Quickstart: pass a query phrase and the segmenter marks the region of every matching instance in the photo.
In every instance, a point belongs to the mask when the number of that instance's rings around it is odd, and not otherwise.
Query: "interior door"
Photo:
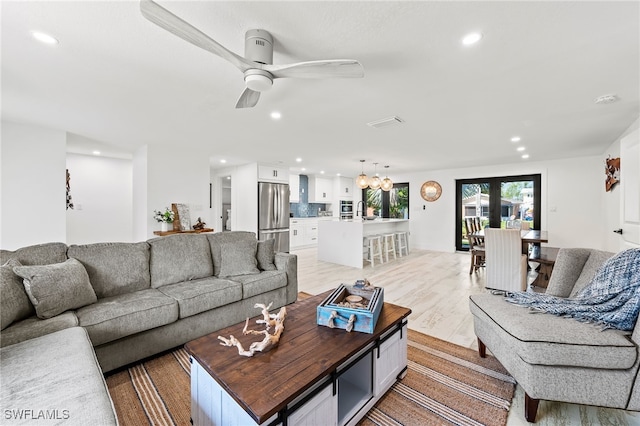
[[[621,249],[625,249],[635,247],[640,247],[640,131],[636,130],[621,140],[620,153],[620,159],[621,215]]]

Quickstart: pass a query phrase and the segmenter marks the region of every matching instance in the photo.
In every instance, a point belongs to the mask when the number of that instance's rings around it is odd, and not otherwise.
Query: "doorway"
[[[482,228],[488,227],[495,228],[506,228],[511,222],[532,229],[541,229],[541,174],[529,175],[509,176],[486,178],[462,179],[456,181],[456,249],[460,251],[468,251],[469,247],[464,220],[469,217],[479,217]]]
[[[231,210],[232,206],[231,199],[231,176],[225,176],[220,178],[221,196],[221,207],[222,211],[220,216],[222,220],[222,225],[221,227],[222,231],[231,231],[232,227],[231,220]]]

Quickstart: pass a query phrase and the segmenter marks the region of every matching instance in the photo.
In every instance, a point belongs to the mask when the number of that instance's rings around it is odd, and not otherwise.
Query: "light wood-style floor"
[[[484,269],[469,276],[469,255],[464,253],[448,253],[413,250],[409,255],[372,268],[367,265],[364,270],[318,261],[315,248],[291,250],[298,255],[298,279],[299,291],[316,294],[335,288],[341,283],[351,284],[357,279],[367,278],[372,285],[384,287],[384,300],[413,309],[409,319],[409,328],[463,346],[477,349],[476,337],[473,331],[473,321],[468,305],[468,296],[484,291]],[[537,417],[537,424],[542,426],[569,425],[640,425],[640,413],[546,401],[541,401]],[[524,418],[523,400],[525,395],[518,385],[508,418],[508,426],[529,425]]]

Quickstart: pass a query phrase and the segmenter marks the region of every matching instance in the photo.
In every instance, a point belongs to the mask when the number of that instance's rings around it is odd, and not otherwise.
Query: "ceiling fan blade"
[[[355,60],[321,60],[317,61],[310,61],[284,65],[262,65],[262,69],[272,74],[274,78],[360,78],[364,76],[364,70],[361,64]]]
[[[248,88],[246,88],[240,96],[236,104],[236,108],[247,108],[254,107],[257,103],[260,97],[260,92],[255,91]]]
[[[243,72],[251,68],[255,68],[256,64],[232,52],[199,30],[161,6],[151,0],[140,0],[140,9],[143,16],[153,23],[192,44],[213,53],[230,62]]]

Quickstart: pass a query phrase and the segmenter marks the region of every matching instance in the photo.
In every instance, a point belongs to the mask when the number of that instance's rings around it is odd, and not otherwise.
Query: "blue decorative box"
[[[384,302],[383,292],[383,288],[370,286],[352,285],[342,284],[329,294],[317,308],[317,324],[334,328],[344,329],[348,331],[356,331],[368,333],[373,333]]]

